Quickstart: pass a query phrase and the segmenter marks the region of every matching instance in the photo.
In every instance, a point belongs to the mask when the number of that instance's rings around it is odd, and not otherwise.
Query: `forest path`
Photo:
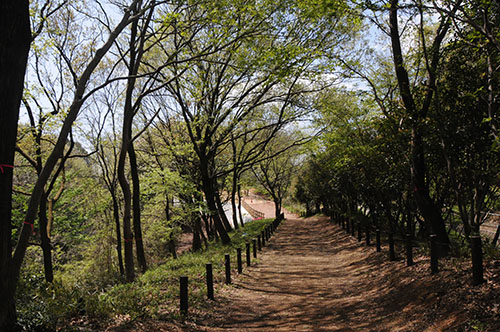
[[[430,277],[416,278],[415,268],[427,271],[427,261],[419,261],[415,267],[405,268],[402,262],[389,262],[384,254],[376,253],[373,247],[367,248],[324,217],[314,217],[305,219],[285,219],[259,257],[260,263],[244,270],[243,274],[234,279],[234,287],[228,288],[214,306],[212,318],[207,321],[186,324],[182,330],[187,331],[301,331],[321,332],[326,331],[391,331],[442,331],[458,322],[460,314],[454,309],[432,313],[432,308],[445,291],[438,281]]]

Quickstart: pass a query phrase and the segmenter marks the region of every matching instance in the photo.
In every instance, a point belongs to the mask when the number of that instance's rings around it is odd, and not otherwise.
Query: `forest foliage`
[[[30,1],[31,40],[15,146],[15,169],[2,169],[2,174],[12,174],[12,207],[9,211],[10,239],[14,250],[7,249],[8,277],[14,284],[18,323],[28,329],[37,326],[56,327],[77,316],[108,317],[113,314],[158,315],[152,308],[172,300],[163,298],[160,284],[169,286],[181,267],[200,266],[202,259],[219,257],[222,245],[241,244],[241,236],[262,224],[257,222],[247,226],[231,220],[241,220],[241,197],[251,188],[266,193],[276,206],[276,217],[284,204],[303,204],[307,213],[336,211],[357,218],[369,227],[382,227],[392,233],[426,241],[431,233],[438,234],[442,251],[465,254],[470,235],[478,234],[489,213],[498,211],[499,163],[498,119],[500,68],[500,7],[496,1],[290,1],[286,0],[170,1],[146,0],[122,1],[36,1]],[[202,256],[176,255],[188,233],[191,252],[202,251]],[[12,324],[12,315],[6,313],[0,324]]]

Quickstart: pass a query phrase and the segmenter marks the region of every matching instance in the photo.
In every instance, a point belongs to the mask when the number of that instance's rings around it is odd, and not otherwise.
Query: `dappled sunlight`
[[[367,248],[324,218],[314,218],[286,220],[264,250],[260,264],[249,269],[236,280],[235,287],[229,291],[227,303],[215,309],[214,318],[211,322],[199,323],[193,331],[385,331],[425,331],[431,325],[417,316],[424,306],[428,306],[437,301],[435,294],[429,292],[427,282],[406,278],[403,264],[388,261],[385,254],[375,252],[375,248]],[[456,319],[454,315],[446,316],[447,325],[452,325]]]

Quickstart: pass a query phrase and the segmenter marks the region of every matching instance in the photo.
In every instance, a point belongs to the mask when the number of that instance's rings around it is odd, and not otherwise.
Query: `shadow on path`
[[[438,300],[439,294],[431,293],[428,289],[436,289],[400,272],[405,269],[402,264],[390,263],[383,254],[376,253],[373,247],[368,249],[324,218],[313,217],[308,219],[292,219],[284,221],[260,257],[260,264],[249,269],[235,281],[235,288],[229,290],[229,297],[216,308],[213,320],[190,331],[346,331],[391,331],[439,331],[419,315],[419,308],[431,305]],[[450,322],[456,320],[450,312]]]

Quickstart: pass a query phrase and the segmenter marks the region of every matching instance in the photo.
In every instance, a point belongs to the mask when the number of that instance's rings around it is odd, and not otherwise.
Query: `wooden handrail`
[[[242,205],[247,211],[254,219],[263,218],[264,218],[264,213],[257,210],[253,208],[247,203],[243,200],[242,201]]]

